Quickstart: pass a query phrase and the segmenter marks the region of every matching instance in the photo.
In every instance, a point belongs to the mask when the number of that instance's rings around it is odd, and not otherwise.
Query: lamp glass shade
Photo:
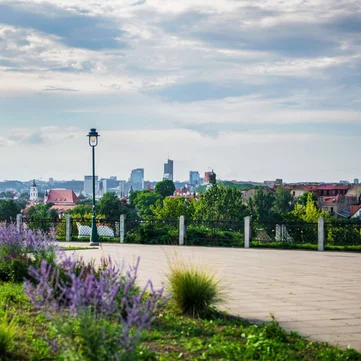
[[[89,142],[90,146],[94,147],[97,146],[98,142],[98,137],[96,136],[90,136],[89,138]]]

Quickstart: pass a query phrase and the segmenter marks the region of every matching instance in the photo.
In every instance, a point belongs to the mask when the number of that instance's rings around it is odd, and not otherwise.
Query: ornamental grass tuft
[[[173,301],[178,310],[183,314],[195,317],[203,317],[208,316],[214,310],[216,305],[224,302],[223,295],[220,285],[220,280],[210,271],[191,265],[187,265],[181,262],[177,262],[170,266],[170,271],[167,277],[168,279],[168,287]]]

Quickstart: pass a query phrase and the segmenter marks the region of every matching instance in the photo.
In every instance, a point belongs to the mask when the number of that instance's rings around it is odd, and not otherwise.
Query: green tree
[[[135,193],[135,197],[133,197],[132,202],[136,207],[138,211],[140,217],[144,218],[148,218],[153,216],[152,206],[156,206],[155,205],[157,202],[162,200],[162,196],[160,194],[153,192],[148,191],[150,190],[145,190],[141,191],[133,192],[134,195]]]
[[[109,193],[104,194],[102,198],[97,202],[96,207],[96,213],[102,214],[106,216],[107,218],[112,219],[116,219],[120,217],[120,215],[126,213],[123,208],[121,204],[120,200],[116,194],[111,192],[107,192]]]
[[[277,215],[273,210],[275,199],[274,194],[266,191],[260,188],[256,192],[252,199],[253,206],[254,210],[254,215],[258,222],[261,223],[272,221],[278,219]]]
[[[69,210],[65,213],[67,214],[84,216],[85,215],[92,212],[92,208],[91,205],[88,205],[80,204],[78,205],[72,209]]]
[[[58,214],[56,210],[51,210],[51,207],[55,204],[49,203],[45,204],[41,203],[36,205],[32,206],[27,210],[26,215],[30,218],[34,219],[35,220],[48,220],[53,219],[58,217]]]
[[[298,198],[297,203],[298,203],[303,206],[306,206],[309,196],[310,194],[311,196],[313,201],[317,204],[317,197],[315,193],[311,192],[305,192]]]
[[[157,183],[155,187],[155,193],[161,194],[160,195],[164,198],[170,196],[174,194],[175,188],[173,181],[169,180],[164,180],[162,181]]]
[[[322,217],[329,219],[330,217],[328,213],[320,210],[317,206],[317,204],[315,200],[314,201],[313,193],[308,193],[307,196],[307,201],[305,206],[299,203],[295,205],[295,209],[293,210],[292,215],[298,219],[302,220],[306,222],[315,223],[317,223],[319,218]]]
[[[162,201],[158,200],[155,206],[151,206],[151,209],[156,219],[178,219],[182,214],[187,219],[192,219],[194,215],[195,211],[196,204],[197,200],[180,197],[169,197]]]
[[[135,202],[134,202],[138,195],[138,194],[142,192],[143,191],[133,191],[129,193],[129,202],[131,205],[135,205]]]
[[[244,205],[241,192],[235,188],[231,187],[226,187],[215,185],[209,188],[205,193],[201,194],[200,198],[196,205],[195,215],[196,219],[211,220],[236,221],[240,221],[249,214],[248,208]]]
[[[282,186],[278,186],[274,194],[274,202],[273,209],[276,213],[281,215],[290,211],[292,207],[293,199],[292,194],[291,196],[290,190]]]
[[[19,214],[21,210],[21,208],[17,203],[10,199],[6,199],[8,200],[0,200],[0,220],[7,221],[15,220],[18,213]]]

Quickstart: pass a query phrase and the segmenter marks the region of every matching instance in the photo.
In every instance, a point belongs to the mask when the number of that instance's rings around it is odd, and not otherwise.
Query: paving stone
[[[229,302],[223,308],[231,313],[248,319],[269,321],[272,312],[283,328],[309,334],[314,340],[325,341],[345,347],[349,345],[361,351],[361,254],[328,252],[257,249],[243,249],[192,247],[154,246],[122,244],[104,244],[101,248],[92,250],[82,250],[74,252],[89,260],[93,258],[98,262],[102,256],[110,256],[117,262],[135,263],[137,258],[141,257],[139,276],[139,280],[144,283],[150,278],[157,287],[165,282],[170,263],[181,260],[205,267],[217,273],[222,279]]]

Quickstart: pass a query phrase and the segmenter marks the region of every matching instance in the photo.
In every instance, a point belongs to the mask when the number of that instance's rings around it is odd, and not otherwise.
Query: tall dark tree
[[[274,194],[274,205],[273,209],[276,213],[281,215],[282,214],[286,213],[292,210],[293,198],[291,194],[289,189],[282,186],[278,186]]]
[[[122,207],[120,200],[116,194],[111,192],[107,192],[109,193],[104,194],[102,198],[97,202],[96,207],[96,211],[98,214],[102,214],[111,219],[117,219],[121,214],[125,213],[123,208]]]
[[[169,180],[164,180],[162,181],[157,183],[155,187],[155,192],[159,194],[164,198],[165,198],[174,194],[175,188],[173,181]]]
[[[196,207],[195,217],[199,219],[210,220],[239,221],[243,220],[243,218],[249,214],[248,209],[243,203],[242,195],[240,191],[232,187],[226,187],[214,185],[201,195]]]
[[[273,209],[275,200],[274,194],[266,191],[262,189],[258,189],[253,198],[254,215],[257,221],[261,223],[274,220],[277,218],[279,218]]]
[[[6,199],[8,200],[0,200],[0,220],[5,221],[14,221],[16,218],[17,214],[19,214],[21,210],[21,208],[17,203],[10,199]]]
[[[136,195],[132,201],[133,203],[136,207],[138,211],[140,217],[145,218],[154,216],[151,207],[155,205],[159,199],[160,202],[163,198],[161,195],[155,192],[151,192],[148,190],[144,190],[142,191],[134,192],[135,196]]]
[[[305,192],[298,198],[297,203],[303,206],[306,206],[309,198],[309,194],[310,194],[313,201],[316,205],[318,200],[316,194],[312,192]]]

